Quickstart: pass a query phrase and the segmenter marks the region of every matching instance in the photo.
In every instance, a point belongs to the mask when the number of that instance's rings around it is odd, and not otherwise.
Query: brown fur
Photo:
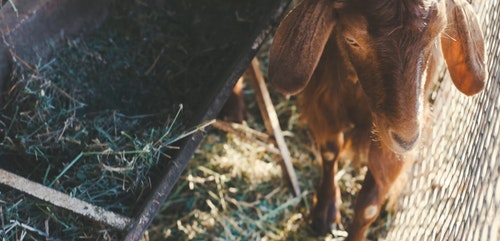
[[[336,39],[332,38],[327,45],[324,52],[333,54],[323,55],[309,84],[299,96],[299,106],[302,117],[312,131],[316,141],[319,146],[326,146],[329,140],[340,133],[347,133],[347,140],[356,139],[354,149],[360,151],[367,148],[362,144],[370,141],[370,132],[372,125],[370,114],[369,103],[357,79],[355,72],[353,72],[352,66],[348,67],[346,62],[334,62],[341,56],[335,56],[341,54],[338,50]],[[337,78],[332,78],[332,76],[337,76]]]
[[[329,231],[332,222],[339,222],[340,191],[334,178],[340,156],[348,150],[358,153],[355,158],[367,157],[368,172],[355,205],[355,217],[349,228],[348,240],[363,240],[366,230],[379,214],[381,206],[394,190],[394,184],[404,169],[411,161],[423,127],[424,99],[424,90],[436,69],[434,65],[440,53],[440,42],[449,43],[442,49],[450,70],[455,86],[465,94],[477,93],[483,88],[486,75],[482,33],[470,6],[463,0],[383,0],[366,2],[362,0],[341,1],[323,0],[305,0],[281,24],[271,48],[269,74],[272,83],[280,90],[286,93],[302,92],[298,98],[303,118],[308,124],[322,153],[323,174],[311,213],[312,228],[320,235]],[[448,33],[453,37],[452,41],[446,37]],[[471,31],[476,34],[472,37],[467,31]]]
[[[242,123],[245,119],[246,109],[245,111],[244,94],[244,79],[242,76],[237,82],[233,88],[232,92],[219,114],[219,118],[220,118],[226,121],[238,123]]]

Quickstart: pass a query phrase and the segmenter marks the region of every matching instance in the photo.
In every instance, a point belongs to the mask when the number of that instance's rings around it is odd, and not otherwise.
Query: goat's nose
[[[390,133],[391,137],[396,144],[401,148],[403,152],[406,151],[410,151],[415,145],[416,144],[419,137],[419,131],[411,135],[408,135],[402,136],[399,134],[393,131],[390,131]]]

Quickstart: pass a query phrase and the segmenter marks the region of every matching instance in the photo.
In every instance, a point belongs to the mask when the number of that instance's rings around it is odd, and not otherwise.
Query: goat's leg
[[[336,140],[327,142],[326,144],[321,146],[322,170],[322,179],[316,193],[315,201],[312,208],[311,215],[312,224],[311,225],[314,231],[319,235],[324,235],[331,231],[331,226],[333,222],[338,223],[340,220],[339,206],[341,202],[340,193],[337,181],[335,179],[335,175],[338,169],[339,154],[343,144],[343,138],[342,134],[338,134],[335,139]]]
[[[243,90],[244,92],[244,79],[245,78],[241,77],[233,88],[232,92],[219,114],[219,118],[220,118],[226,121],[238,123],[242,123],[245,118],[246,111],[245,108],[244,95]]]
[[[381,149],[378,143],[371,143],[368,166],[368,170],[361,190],[357,197],[355,208],[355,214],[354,219],[349,229],[348,241],[361,241],[365,239],[366,231],[379,215],[382,205],[386,201],[389,192],[391,188],[403,169],[404,161],[391,151]]]

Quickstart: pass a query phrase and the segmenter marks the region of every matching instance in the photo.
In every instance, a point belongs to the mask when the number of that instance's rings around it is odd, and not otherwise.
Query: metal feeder
[[[106,17],[109,6],[109,0],[94,0],[90,1],[76,0],[18,0],[7,2],[0,10],[0,31],[4,40],[0,45],[0,86],[3,86],[11,70],[12,59],[16,58],[29,62],[35,62],[49,57],[69,39],[77,37],[81,34],[95,29]],[[4,170],[0,168],[0,184],[14,188],[52,204],[72,211],[122,231],[124,240],[139,240],[163,204],[203,137],[203,129],[196,132],[179,144],[180,148],[166,166],[163,175],[150,192],[148,200],[144,204],[143,208],[134,217],[128,217],[105,210],[100,207],[87,203]],[[251,7],[258,4],[267,9],[265,14],[255,19],[249,37],[239,42],[238,53],[232,54],[227,62],[231,64],[218,73],[216,80],[211,89],[207,90],[207,97],[200,100],[196,113],[187,123],[194,125],[205,122],[215,118],[229,96],[235,83],[248,67],[257,51],[271,31],[278,23],[289,3],[289,0],[273,0],[271,1],[256,1],[249,4],[245,1],[239,1]]]

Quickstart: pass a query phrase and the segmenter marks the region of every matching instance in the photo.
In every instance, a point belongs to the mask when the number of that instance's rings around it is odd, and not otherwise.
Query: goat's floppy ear
[[[318,63],[328,39],[331,34],[335,24],[335,16],[334,5],[342,3],[336,3],[329,0],[303,0],[296,8],[289,13],[281,23],[275,35],[273,43],[270,49],[270,60],[268,74],[272,85],[279,91],[286,94],[294,94],[299,92],[306,86],[312,75]]]
[[[446,0],[447,19],[448,21],[447,27],[441,38],[441,43],[443,54],[445,58],[450,75],[456,87],[463,93],[467,95],[472,95],[478,93],[484,88],[487,75],[484,42],[484,38],[477,18],[471,5],[465,0]]]

